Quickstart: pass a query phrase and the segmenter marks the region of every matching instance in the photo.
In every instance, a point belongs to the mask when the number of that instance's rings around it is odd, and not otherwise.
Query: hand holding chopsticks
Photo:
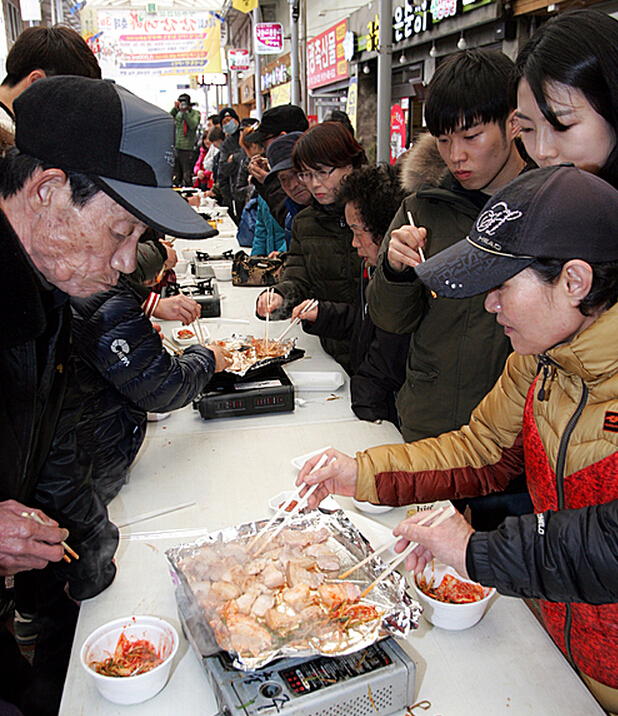
[[[418,245],[417,250],[422,262],[426,261],[425,255],[422,246]],[[408,209],[407,214],[410,226],[415,227],[414,220],[412,214]],[[432,289],[431,294],[434,299],[437,298],[437,295]]]
[[[306,307],[290,324],[283,332],[276,341],[277,343],[281,341],[284,337],[292,328],[300,323],[302,319],[302,315],[314,309],[318,306],[319,302],[316,298],[306,306]]]
[[[319,482],[309,488],[305,495],[301,498],[300,493],[306,486],[304,482],[280,507],[275,514],[268,522],[254,537],[249,546],[251,550],[261,536],[268,532],[271,526],[282,516],[285,517],[275,531],[269,533],[265,541],[263,542],[255,556],[259,555],[265,547],[283,528],[295,516],[306,507],[309,497],[319,485]],[[311,471],[314,472],[324,466],[328,459],[328,455],[324,453]]]
[[[379,575],[377,579],[364,590],[361,594],[361,598],[365,596],[379,583],[391,574],[407,557],[418,545],[418,542],[411,542],[398,556],[395,560],[391,562],[390,566]],[[456,512],[455,508],[450,504],[447,509],[441,508],[438,510],[433,510],[417,524],[425,523],[428,519],[433,518],[439,515],[428,527],[432,528],[436,527],[449,518]]]
[[[66,562],[70,563],[72,559],[68,556],[71,555],[74,559],[79,560],[79,555],[70,547],[62,540],[61,545],[65,551],[63,558]],[[21,516],[25,518],[30,519],[42,525],[47,526],[37,513],[33,511],[29,512],[21,512]]]

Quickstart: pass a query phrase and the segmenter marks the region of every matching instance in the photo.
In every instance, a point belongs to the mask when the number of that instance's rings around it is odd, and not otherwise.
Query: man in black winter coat
[[[0,699],[18,704],[25,715],[57,713],[77,615],[76,601],[92,597],[107,587],[115,576],[114,554],[119,536],[92,488],[89,457],[78,448],[74,430],[82,406],[71,373],[69,296],[84,296],[113,287],[121,273],[134,271],[137,241],[147,225],[180,236],[197,238],[211,233],[209,225],[170,188],[174,122],[168,114],[111,82],[63,76],[38,80],[15,100],[16,144],[0,162],[0,266],[8,281],[4,309],[0,315],[0,429],[4,438],[0,459],[0,576],[17,575],[34,569],[38,614],[43,617],[32,669],[22,658],[6,627],[0,624]],[[63,539],[78,552],[80,559],[63,563]]]

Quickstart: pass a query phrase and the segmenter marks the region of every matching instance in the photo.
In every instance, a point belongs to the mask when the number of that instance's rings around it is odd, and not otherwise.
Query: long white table
[[[60,712],[61,716],[109,716],[129,713],[133,716],[212,716],[219,711],[198,660],[183,638],[168,685],[151,701],[128,707],[111,704],[101,697],[79,664],[79,649],[90,632],[110,619],[135,613],[158,615],[180,628],[165,550],[217,529],[269,516],[268,499],[284,489],[291,489],[297,473],[290,460],[330,444],[349,453],[386,442],[400,442],[401,436],[390,423],[373,424],[357,420],[350,410],[346,384],[339,400],[327,401],[328,396],[306,393],[316,400],[290,414],[203,422],[189,407],[174,414],[166,421],[150,423],[147,438],[131,473],[130,480],[110,506],[110,517],[121,527],[121,542],[117,553],[118,577],[104,593],[82,604]],[[539,716],[592,716],[604,714],[525,604],[520,600],[497,596],[480,624],[464,632],[450,632],[431,626],[421,617],[419,628],[404,641],[404,647],[416,663],[416,701],[427,700],[432,705],[421,713],[431,716]],[[406,509],[399,508],[375,517],[373,524],[365,515],[360,518],[349,498],[336,499],[371,541],[372,523],[380,534],[404,518]],[[224,311],[248,311],[257,291],[222,284]],[[315,339],[308,336],[306,365],[334,367]],[[146,514],[181,507],[157,517],[145,518]],[[227,330],[222,320],[216,330]]]

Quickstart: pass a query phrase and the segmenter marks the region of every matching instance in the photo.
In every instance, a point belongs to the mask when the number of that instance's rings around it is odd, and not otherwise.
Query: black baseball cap
[[[299,138],[302,136],[303,132],[298,131],[288,133],[276,138],[268,147],[267,152],[268,163],[271,168],[268,177],[272,176],[278,172],[284,170],[290,169],[293,167],[291,158],[294,147]]]
[[[85,174],[114,200],[147,225],[165,233],[184,238],[207,238],[218,234],[172,187],[174,120],[169,113],[141,99],[124,88],[109,81],[73,76],[57,76],[38,80],[15,99],[14,106],[16,121],[15,145],[22,153],[32,156],[53,167]]]
[[[278,136],[283,132],[288,133],[296,131],[304,132],[309,126],[307,118],[303,110],[297,106],[288,104],[286,105],[279,105],[265,111],[262,117],[259,128],[256,131],[245,137],[245,141],[253,143],[263,143]]]
[[[552,259],[563,260],[580,259],[590,263],[618,261],[618,191],[597,176],[568,164],[526,171],[494,194],[481,211],[468,237],[415,267],[415,271],[420,280],[437,293],[448,298],[464,298],[480,294],[498,286],[530,265],[537,259]]]

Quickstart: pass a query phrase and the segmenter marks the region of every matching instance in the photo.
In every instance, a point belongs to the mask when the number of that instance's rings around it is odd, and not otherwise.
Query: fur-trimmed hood
[[[400,160],[400,180],[402,187],[407,195],[416,192],[420,185],[439,186],[446,175],[448,170],[438,151],[435,137],[427,131],[417,137],[412,148],[407,151]]]

